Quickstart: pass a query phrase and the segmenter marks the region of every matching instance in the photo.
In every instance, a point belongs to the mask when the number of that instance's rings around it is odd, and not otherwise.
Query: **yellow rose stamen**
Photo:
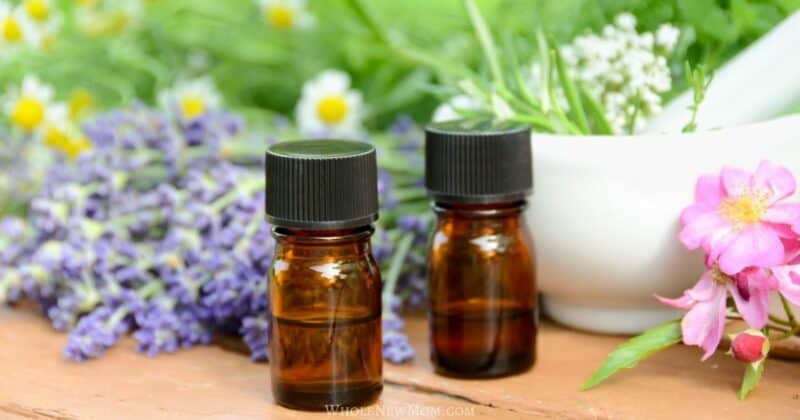
[[[48,2],[45,0],[27,0],[24,4],[25,9],[28,15],[33,19],[40,22],[44,22],[49,18],[50,14],[50,10]]]
[[[294,24],[295,17],[293,9],[285,5],[280,4],[276,4],[266,8],[265,13],[265,19],[274,27],[281,29],[286,29],[291,28]]]
[[[11,113],[11,121],[18,126],[27,131],[32,131],[40,125],[44,119],[45,110],[43,104],[39,101],[33,98],[23,97],[17,101]]]
[[[2,27],[2,33],[5,40],[9,42],[20,42],[23,38],[23,33],[21,25],[14,18],[8,17],[4,20]]]
[[[720,205],[719,210],[720,215],[726,219],[742,227],[749,224],[755,223],[760,221],[763,214],[767,209],[770,196],[767,192],[750,192],[737,197],[728,197],[723,200]]]
[[[317,108],[317,112],[320,118],[327,124],[334,124],[343,120],[346,116],[348,112],[348,104],[342,96],[329,96],[320,101]]]
[[[192,96],[187,96],[181,99],[180,104],[181,111],[184,117],[188,119],[192,119],[206,112],[206,105],[204,100],[198,96],[190,95]]]

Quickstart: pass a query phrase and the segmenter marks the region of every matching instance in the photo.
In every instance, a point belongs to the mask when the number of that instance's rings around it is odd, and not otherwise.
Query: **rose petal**
[[[722,183],[726,196],[732,196],[737,197],[751,192],[752,184],[752,175],[748,172],[738,168],[725,166],[720,173]]]
[[[744,272],[737,277],[736,282],[728,284],[728,290],[731,294],[741,315],[751,328],[760,329],[766,324],[768,318],[769,308],[769,286],[768,282],[769,276],[764,270],[752,269]]]
[[[735,240],[721,254],[719,260],[720,269],[727,274],[734,275],[740,272],[745,268],[750,266],[764,268],[768,268],[782,264],[784,257],[784,250],[782,242],[776,232],[763,224],[754,224],[737,234]]]
[[[717,287],[712,300],[696,303],[687,313],[684,317],[681,324],[683,337],[683,342],[688,345],[698,345],[706,351],[701,360],[705,360],[712,355],[718,346],[723,332],[726,310],[725,305],[726,291],[724,287]]]
[[[800,241],[796,237],[792,238],[782,239],[783,244],[785,252],[784,263],[787,264],[795,264],[800,263],[800,261],[797,261],[800,256]]]
[[[765,160],[760,163],[753,176],[753,187],[757,189],[769,191],[773,194],[770,199],[770,204],[792,195],[795,191],[796,187],[796,182],[791,172],[783,166],[775,165],[770,162]]]
[[[702,213],[698,212],[690,217],[683,218],[685,224],[679,235],[679,240],[689,249],[695,249],[707,243],[710,238],[718,231],[725,229],[729,226],[729,222],[725,221],[715,210]]]
[[[761,220],[777,224],[782,224],[790,226],[794,233],[800,234],[800,203],[785,203],[783,204],[775,204],[768,208],[761,217]]]
[[[713,175],[702,175],[697,181],[695,191],[695,202],[699,204],[701,203],[710,207],[716,208],[722,200],[724,196],[724,192],[722,188],[720,177]]]
[[[774,276],[778,284],[778,289],[781,294],[794,305],[800,305],[800,273],[800,265],[792,265],[779,267],[772,270]]]
[[[696,301],[707,301],[712,299],[718,291],[718,284],[713,280],[712,271],[710,270],[704,272],[698,281],[692,288],[685,291],[684,294]]]

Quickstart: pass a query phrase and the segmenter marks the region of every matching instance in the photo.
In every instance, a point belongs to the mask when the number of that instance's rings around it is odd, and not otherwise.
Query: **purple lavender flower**
[[[269,318],[266,313],[254,316],[247,316],[242,319],[242,323],[239,331],[251,352],[251,359],[254,361],[263,361],[268,360]]]
[[[103,355],[106,349],[114,345],[130,328],[129,322],[125,319],[128,313],[126,308],[122,307],[116,309],[106,306],[100,306],[87,315],[81,318],[76,327],[68,334],[68,342],[64,350],[64,355],[69,359],[80,362],[93,358],[97,358]]]
[[[92,152],[80,155],[76,164],[62,161],[55,165],[29,208],[29,235],[0,249],[0,300],[16,299],[20,294],[37,301],[58,329],[71,330],[65,354],[76,361],[99,356],[126,332],[132,332],[140,352],[152,355],[209,342],[216,329],[238,331],[251,349],[253,360],[267,359],[269,301],[267,297],[267,275],[275,247],[270,225],[263,220],[264,204],[262,171],[226,162],[222,157],[225,141],[242,133],[242,120],[225,112],[211,112],[191,121],[177,121],[170,115],[139,105],[98,116],[84,127],[94,146]],[[389,217],[383,218],[374,238],[374,256],[384,269],[393,259],[395,241],[412,231],[415,241],[405,259],[392,304],[384,323],[384,356],[399,363],[413,357],[399,313],[403,307],[424,303],[424,239],[427,235],[427,223],[413,215],[424,207],[424,195],[412,190],[421,187],[421,130],[405,117],[393,127],[394,152],[407,153],[410,160],[380,173],[381,202]],[[20,226],[0,222],[0,237],[5,230],[16,232]]]
[[[393,311],[385,311],[382,319],[383,333],[382,341],[383,345],[383,355],[384,359],[397,364],[409,361],[414,357],[415,353],[413,349],[409,344],[407,335],[401,331],[405,324],[397,313]]]

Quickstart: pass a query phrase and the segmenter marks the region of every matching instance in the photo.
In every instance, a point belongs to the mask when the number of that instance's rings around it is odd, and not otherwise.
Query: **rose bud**
[[[732,354],[734,358],[740,361],[748,363],[757,363],[765,359],[770,349],[769,339],[760,331],[753,329],[749,329],[738,334],[731,336],[732,342],[729,354]]]

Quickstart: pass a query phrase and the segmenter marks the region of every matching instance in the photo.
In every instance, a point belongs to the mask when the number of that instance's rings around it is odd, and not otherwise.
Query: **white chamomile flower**
[[[53,102],[53,88],[43,83],[34,76],[26,76],[23,80],[21,88],[11,88],[4,99],[4,109],[12,125],[29,134],[40,129],[46,122],[56,118],[63,106]]]
[[[14,47],[23,46],[27,44],[38,44],[39,36],[37,29],[32,23],[25,13],[24,9],[21,6],[15,7],[4,1],[0,0],[0,47]]]
[[[352,136],[360,133],[363,105],[361,93],[350,88],[350,78],[347,73],[337,70],[325,70],[315,78],[308,81],[304,84],[301,97],[297,106],[296,115],[299,128],[307,134]]]
[[[314,22],[314,18],[308,11],[305,0],[256,0],[262,16],[266,23],[275,28],[283,30],[298,28],[303,29],[313,26]]]
[[[54,41],[61,25],[61,19],[52,0],[25,0],[21,5],[27,19],[35,29],[36,37],[28,40],[31,44],[37,47],[46,47]]]
[[[142,0],[77,0],[78,7],[76,13],[78,28],[84,33],[91,36],[98,36],[117,33],[135,26],[139,23],[144,15],[145,5]]]
[[[161,107],[168,111],[177,113],[182,120],[193,120],[205,114],[209,111],[217,109],[222,105],[222,98],[212,79],[208,77],[203,77],[195,79],[178,81],[172,88],[160,93],[158,100]]]
[[[37,24],[44,24],[50,21],[54,15],[53,5],[51,0],[26,0],[21,4],[28,18]]]

